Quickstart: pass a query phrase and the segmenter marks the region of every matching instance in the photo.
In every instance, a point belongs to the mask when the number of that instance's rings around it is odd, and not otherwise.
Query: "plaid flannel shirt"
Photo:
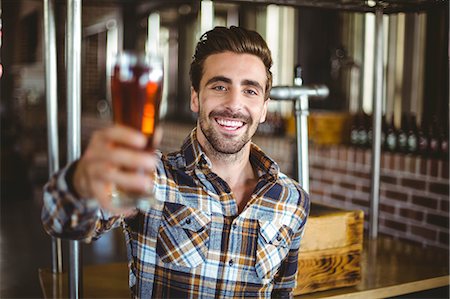
[[[309,210],[309,199],[298,183],[281,173],[277,165],[252,143],[250,160],[259,177],[257,185],[244,210],[239,215],[237,204],[227,183],[211,171],[211,163],[203,152],[196,138],[196,128],[186,139],[180,151],[161,157],[156,173],[155,186],[158,203],[150,209],[128,218],[112,215],[99,209],[95,200],[80,200],[72,190],[66,179],[74,167],[70,165],[54,176],[45,187],[44,205],[42,213],[43,226],[48,233],[58,237],[76,239],[93,239],[114,227],[122,226],[126,237],[129,261],[129,284],[133,298],[182,298],[291,297],[296,284],[299,248]]]

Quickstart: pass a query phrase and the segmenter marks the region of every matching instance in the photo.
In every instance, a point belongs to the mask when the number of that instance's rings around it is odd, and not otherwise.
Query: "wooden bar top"
[[[361,267],[362,271],[362,280],[358,285],[302,295],[297,297],[304,299],[315,298],[383,298],[416,292],[449,285],[449,258],[448,251],[426,248],[385,237],[379,238],[365,242]],[[129,298],[128,279],[128,271],[126,263],[112,263],[114,264],[83,265],[83,298]],[[39,269],[39,276],[44,298],[68,298],[68,288],[67,273],[57,274],[52,274],[49,269]]]
[[[318,298],[362,298],[366,299],[375,298],[383,298],[407,294],[449,285],[450,281],[449,270],[449,252],[445,250],[426,248],[420,246],[386,237],[380,237],[374,240],[365,240],[362,254],[361,269],[361,282],[355,286],[335,289],[314,293],[304,294],[298,297],[303,299]]]

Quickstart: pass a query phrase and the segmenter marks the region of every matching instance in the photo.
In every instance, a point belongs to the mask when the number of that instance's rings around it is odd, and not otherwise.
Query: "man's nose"
[[[234,110],[239,110],[239,109],[242,105],[243,101],[242,100],[242,96],[243,96],[240,91],[240,90],[235,89],[231,89],[228,94],[227,96],[225,105],[229,108],[233,109]]]

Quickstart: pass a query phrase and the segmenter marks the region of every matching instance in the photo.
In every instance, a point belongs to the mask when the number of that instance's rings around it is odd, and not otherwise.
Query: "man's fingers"
[[[122,168],[129,169],[133,169],[144,170],[149,171],[155,169],[156,165],[156,158],[154,154],[143,151],[138,151],[132,150],[125,148],[117,148],[112,150],[109,156],[108,160],[114,165]]]
[[[144,149],[147,143],[147,137],[140,132],[134,129],[124,126],[116,125],[116,126],[105,128],[107,129],[100,130],[93,133],[92,144],[94,148],[101,147],[107,147],[112,145],[110,144],[120,144],[129,147],[139,149]]]

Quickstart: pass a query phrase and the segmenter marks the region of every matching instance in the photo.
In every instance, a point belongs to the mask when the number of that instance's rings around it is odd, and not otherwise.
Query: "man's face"
[[[203,146],[207,141],[216,152],[224,154],[234,154],[238,152],[249,142],[256,131],[258,124],[265,120],[268,101],[265,101],[266,72],[264,64],[257,56],[249,54],[238,54],[229,52],[210,55],[205,61],[199,91],[191,90],[191,111],[198,113],[198,123],[200,127],[199,140]]]

